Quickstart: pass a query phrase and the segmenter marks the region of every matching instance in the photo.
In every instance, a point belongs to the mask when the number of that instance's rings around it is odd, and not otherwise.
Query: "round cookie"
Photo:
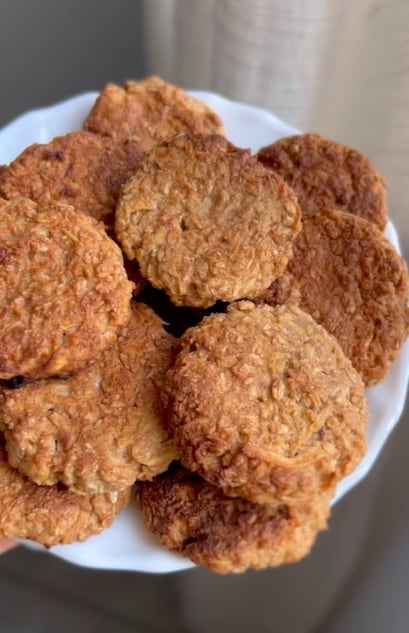
[[[170,425],[184,466],[196,472],[231,496],[241,496],[256,503],[295,503],[332,488],[337,480],[350,472],[361,459],[365,451],[365,432],[368,412],[362,380],[333,338],[307,314],[294,306],[256,306],[249,301],[231,305],[226,314],[213,314],[183,335],[174,366],[167,374],[166,390]]]
[[[119,493],[88,497],[76,494],[59,486],[37,486],[9,465],[4,447],[0,445],[0,536],[30,539],[49,547],[60,544],[65,544],[84,540],[93,534],[97,534],[109,526],[120,511],[129,502],[130,488]]]
[[[116,338],[118,328],[126,325],[130,317],[130,300],[133,284],[127,280],[120,249],[106,234],[102,226],[94,219],[79,213],[68,205],[49,203],[45,206],[22,197],[7,201],[0,200],[0,222],[2,229],[0,242],[0,378],[10,378],[16,375],[35,377],[66,374],[79,370],[97,358]]]
[[[405,262],[379,230],[364,219],[334,210],[324,210],[303,219],[303,227],[294,244],[294,253],[283,275],[255,300],[273,305],[291,303],[299,306],[308,313],[329,332],[336,337],[345,354],[362,377],[367,386],[372,386],[383,378],[408,334],[409,318],[409,280]]]
[[[84,128],[92,132],[121,140],[132,138],[144,152],[161,141],[181,133],[224,134],[223,122],[204,102],[191,96],[179,87],[165,82],[158,77],[153,76],[140,81],[126,81],[123,87],[110,83],[105,86],[84,122]]]
[[[220,136],[181,135],[157,146],[144,156],[136,173],[125,185],[117,207],[115,231],[128,258],[138,260],[142,274],[155,286],[165,290],[174,304],[207,307],[219,300],[231,301],[250,294],[249,288],[265,289],[282,273],[292,252],[292,243],[301,226],[299,206],[293,193],[281,178],[265,168],[247,150],[239,149]]]
[[[0,424],[6,438],[10,463],[39,485],[50,485],[60,482],[79,493],[96,494],[128,488],[138,479],[149,479],[166,469],[171,461],[176,458],[175,448],[163,424],[164,412],[160,402],[160,393],[165,374],[173,359],[173,338],[163,330],[161,320],[145,305],[133,302],[131,320],[128,327],[121,331],[116,344],[103,353],[100,359],[86,369],[65,380],[51,379],[24,385],[19,389],[4,389]]]
[[[44,205],[50,202],[58,202],[72,205],[77,210],[103,222],[108,233],[112,238],[116,204],[122,184],[133,174],[140,161],[141,153],[132,141],[117,142],[85,131],[77,131],[55,138],[47,144],[34,144],[25,149],[14,161],[0,170],[0,197],[11,199],[22,195]],[[124,261],[129,280],[134,283],[134,295],[140,294],[146,284],[134,262]]]
[[[147,527],[160,538],[162,545],[189,558],[197,564],[205,566],[217,573],[238,573],[250,568],[260,569],[298,561],[308,554],[314,543],[318,531],[325,529],[329,510],[330,494],[314,496],[300,504],[289,506],[272,500],[269,505],[257,505],[239,497],[233,498],[224,495],[222,491],[181,467],[175,466],[151,482],[138,484],[136,496],[137,505],[142,512]]]
[[[59,202],[71,205],[77,210],[104,222],[107,228],[113,227],[115,207],[121,186],[127,178],[133,174],[140,160],[141,154],[133,142],[116,143],[85,131],[79,131],[55,138],[47,144],[34,144],[25,149],[15,160],[0,173],[0,195],[7,199],[22,195],[44,205],[50,202]]]
[[[318,134],[302,134],[281,139],[259,151],[258,158],[263,164],[282,176],[295,192],[301,206],[303,217],[320,209],[330,207],[357,215],[374,223],[380,230],[384,230],[387,220],[386,187],[384,180],[371,162],[365,155],[350,147],[337,143]]]

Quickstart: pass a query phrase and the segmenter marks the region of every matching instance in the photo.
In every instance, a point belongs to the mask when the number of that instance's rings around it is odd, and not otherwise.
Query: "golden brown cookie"
[[[115,228],[117,237],[129,259],[137,258],[143,275],[156,287],[164,289],[174,304],[207,307],[219,300],[230,301],[249,295],[249,288],[265,289],[282,273],[292,252],[292,243],[300,228],[300,210],[294,194],[281,178],[262,166],[247,150],[239,149],[220,136],[181,135],[157,146],[145,154],[135,175],[125,184],[117,207]]]
[[[9,465],[4,447],[0,445],[0,536],[30,539],[49,547],[60,544],[65,544],[84,540],[93,534],[97,534],[109,526],[120,511],[129,501],[130,489],[117,493],[88,497],[78,495],[60,486],[37,486]]]
[[[239,497],[233,498],[224,495],[222,491],[181,467],[175,466],[153,481],[138,485],[136,497],[137,505],[142,512],[147,527],[158,536],[164,546],[189,558],[197,564],[205,566],[217,573],[238,573],[250,568],[260,569],[298,561],[309,553],[318,532],[325,529],[329,510],[330,494],[314,496],[299,504],[291,506],[272,500],[269,505],[257,505]]]
[[[60,202],[74,206],[76,210],[103,221],[108,228],[113,226],[115,206],[121,186],[128,177],[132,175],[139,163],[141,154],[133,142],[117,143],[87,132],[79,131],[58,137],[46,144],[33,144],[23,151],[10,165],[0,172],[0,196],[9,199],[23,195],[39,203]]]
[[[275,281],[257,300],[273,305],[290,303],[300,306],[337,339],[345,354],[362,377],[367,386],[374,385],[384,377],[390,364],[396,357],[399,349],[407,337],[409,321],[409,282],[406,264],[379,230],[366,220],[341,211],[324,210],[303,219],[303,228],[294,244],[294,254],[281,278]]]
[[[13,162],[0,171],[0,196],[9,199],[22,195],[42,204],[53,202],[59,202],[71,205],[77,210],[103,222],[109,234],[113,236],[113,229],[116,203],[122,185],[134,172],[140,161],[141,153],[134,142],[130,140],[118,142],[84,131],[77,131],[55,138],[47,144],[34,144],[25,149]],[[125,265],[129,279],[134,283],[134,295],[140,294],[147,282],[141,277],[137,264],[125,260]]]
[[[204,102],[191,96],[179,87],[165,82],[158,77],[152,76],[137,82],[129,80],[121,87],[112,83],[106,85],[93,106],[84,123],[84,128],[95,133],[124,140],[132,138],[144,152],[161,141],[181,133],[224,134],[223,122]]]
[[[337,143],[318,134],[302,134],[281,139],[259,151],[258,158],[263,164],[282,176],[293,189],[297,196],[303,213],[303,217],[320,209],[330,207],[362,217],[376,224],[379,229],[384,230],[387,220],[386,185],[381,175],[365,155],[350,147]]]
[[[126,325],[130,317],[130,302],[132,283],[127,280],[119,247],[110,239],[97,221],[76,211],[70,206],[57,203],[38,204],[26,198],[16,198],[10,201],[0,201],[0,378],[9,378],[18,375],[36,377],[71,373],[82,368],[98,357],[104,349],[115,342],[118,328]]]
[[[365,432],[368,412],[361,378],[344,355],[335,338],[330,335],[307,314],[294,306],[257,306],[247,301],[231,305],[226,314],[213,314],[183,335],[174,367],[167,374],[166,390],[169,408],[169,424],[175,438],[183,465],[196,472],[231,496],[241,496],[257,503],[297,503],[332,487],[337,480],[350,472],[361,459],[365,451]]]
[[[13,390],[4,388],[1,423],[7,442],[10,463],[38,484],[50,485],[60,482],[79,493],[98,494],[127,488],[138,479],[149,479],[166,469],[171,461],[176,458],[175,448],[163,424],[164,411],[160,401],[160,393],[165,374],[173,359],[173,338],[163,330],[161,320],[145,305],[133,301],[130,325],[122,331],[115,345],[103,353],[100,359],[86,369],[63,381],[57,379],[38,381]]]

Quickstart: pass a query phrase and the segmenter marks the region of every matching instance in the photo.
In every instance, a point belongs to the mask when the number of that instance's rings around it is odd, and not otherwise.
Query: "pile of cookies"
[[[363,154],[317,135],[307,134],[280,140],[254,155],[226,140],[221,120],[208,106],[158,78],[104,87],[84,123],[84,130],[31,146],[0,172],[0,298],[0,535],[32,539],[49,546],[83,539],[106,528],[129,499],[136,481],[136,503],[149,527],[166,547],[221,574],[297,561],[308,553],[319,531],[325,528],[335,487],[363,458],[368,411],[364,388],[382,380],[407,336],[409,282],[405,263],[382,233],[387,220],[386,191],[383,179]]]

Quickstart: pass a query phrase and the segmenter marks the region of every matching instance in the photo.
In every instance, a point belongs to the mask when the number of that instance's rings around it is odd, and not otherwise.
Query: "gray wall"
[[[136,78],[143,75],[143,63],[141,33],[141,3],[137,0],[0,0],[0,127],[19,114],[34,107],[49,104],[84,91],[100,89],[107,81],[121,82],[127,78]]]

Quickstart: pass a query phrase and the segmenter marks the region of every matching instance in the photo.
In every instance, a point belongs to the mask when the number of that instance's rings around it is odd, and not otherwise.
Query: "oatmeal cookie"
[[[0,196],[9,199],[23,195],[43,205],[52,202],[59,202],[71,205],[77,210],[104,222],[107,228],[113,227],[115,207],[121,186],[127,178],[133,174],[140,160],[141,154],[133,142],[117,143],[87,132],[79,131],[58,137],[46,144],[33,144],[26,149],[0,173]]]
[[[366,386],[372,386],[383,378],[408,334],[409,318],[409,282],[406,264],[383,234],[368,221],[350,214],[332,210],[322,210],[317,214],[306,217],[303,222],[303,227],[294,244],[294,253],[282,277],[274,282],[269,289],[254,300],[272,305],[291,303],[300,306],[337,339],[346,356],[351,360],[354,367],[362,376]]]
[[[179,87],[165,82],[158,77],[152,76],[137,82],[129,80],[121,87],[112,83],[107,84],[99,96],[84,123],[84,128],[95,133],[124,140],[130,138],[137,143],[141,150],[146,151],[161,141],[181,133],[224,134],[223,123],[216,113],[202,101],[191,96]]]
[[[197,564],[205,566],[217,573],[238,573],[250,568],[260,569],[298,561],[309,553],[318,532],[325,529],[328,515],[330,494],[314,496],[297,505],[291,506],[272,500],[269,505],[257,505],[239,497],[233,498],[224,495],[222,491],[181,467],[175,466],[153,481],[138,485],[136,497],[137,505],[142,512],[147,527],[160,538],[162,545],[189,558]]]
[[[362,380],[342,351],[334,337],[330,335],[307,314],[295,306],[256,306],[249,301],[231,305],[226,314],[212,314],[182,336],[174,367],[168,371],[165,391],[169,412],[169,424],[175,438],[183,465],[221,488],[230,496],[241,496],[256,503],[293,503],[327,490],[355,467],[365,453],[365,432],[368,412]]]
[[[318,134],[302,134],[281,139],[259,151],[258,158],[263,164],[282,176],[293,189],[297,196],[303,213],[303,217],[322,208],[330,207],[362,217],[374,223],[380,230],[384,230],[387,220],[386,187],[384,180],[371,162],[365,155],[350,147],[337,143]]]
[[[138,260],[142,274],[156,287],[164,289],[174,304],[205,308],[219,300],[230,301],[249,295],[249,288],[264,290],[282,273],[292,252],[292,243],[301,226],[299,206],[293,193],[281,178],[262,166],[247,150],[237,148],[221,136],[180,135],[157,146],[144,156],[137,172],[125,185],[118,203],[116,215],[116,235],[128,258]]]
[[[97,534],[109,526],[120,511],[129,502],[130,488],[119,493],[101,495],[88,497],[78,495],[60,486],[37,486],[9,465],[4,447],[1,442],[0,449],[0,536],[30,539],[49,547],[60,544],[65,544],[84,540],[93,534]]]
[[[0,224],[2,228],[0,242],[0,378],[9,378],[18,375],[34,377],[65,374],[79,370],[97,358],[103,350],[115,342],[118,328],[126,325],[130,317],[130,300],[133,284],[127,280],[119,247],[110,239],[97,221],[76,211],[72,207],[58,203],[38,204],[21,196],[10,201],[0,201]]]
[[[122,330],[115,345],[103,353],[100,359],[86,369],[65,380],[51,379],[24,385],[19,389],[4,389],[0,425],[5,434],[10,463],[36,483],[50,485],[60,482],[78,493],[97,494],[128,488],[136,479],[149,479],[166,469],[176,455],[173,443],[163,425],[164,412],[160,402],[160,393],[165,373],[173,359],[173,338],[163,330],[161,320],[145,305],[133,301],[130,325]]]

